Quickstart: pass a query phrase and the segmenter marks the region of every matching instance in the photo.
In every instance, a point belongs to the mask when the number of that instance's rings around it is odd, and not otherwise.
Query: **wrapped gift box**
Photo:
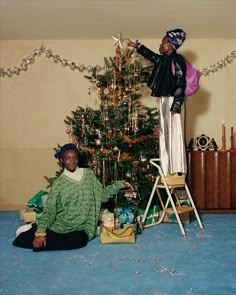
[[[99,220],[99,221],[104,224],[103,225],[109,228],[114,228],[114,213],[111,212],[106,209],[103,210],[101,210]]]
[[[186,212],[179,214],[180,219],[183,224],[189,224],[191,221],[192,216],[192,212]],[[172,223],[177,223],[176,217],[174,212],[170,213],[166,213],[164,218],[163,222]],[[162,213],[162,212],[161,210],[160,213],[160,217]]]
[[[183,205],[186,206],[191,206],[191,204],[186,190],[184,189],[177,189],[176,192],[178,196],[180,203],[183,207]]]
[[[153,224],[157,222],[159,218],[160,206],[158,205],[156,205],[154,206],[150,208],[149,208],[145,221],[144,225],[148,225]],[[138,221],[141,221],[142,222],[144,215],[146,209],[141,209],[140,215],[138,219]]]
[[[38,221],[37,220],[36,215],[36,213],[33,208],[26,208],[28,209],[24,209],[23,214],[23,219],[25,223],[29,223]]]
[[[134,221],[134,213],[132,208],[128,207],[126,208],[117,208],[117,213],[119,220],[121,224],[132,224]]]

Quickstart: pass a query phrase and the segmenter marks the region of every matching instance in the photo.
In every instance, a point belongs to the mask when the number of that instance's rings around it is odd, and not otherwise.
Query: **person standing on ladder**
[[[175,29],[166,32],[166,34],[162,39],[159,49],[160,55],[154,52],[138,42],[133,42],[128,38],[127,45],[136,49],[138,53],[153,63],[154,66],[147,85],[151,90],[151,95],[160,98],[160,145],[160,161],[164,176],[170,176],[177,173],[179,176],[187,173],[186,155],[184,139],[184,105],[186,82],[186,65],[184,57],[175,51],[183,44],[187,34],[181,29]],[[173,63],[175,68],[175,74],[173,74]]]

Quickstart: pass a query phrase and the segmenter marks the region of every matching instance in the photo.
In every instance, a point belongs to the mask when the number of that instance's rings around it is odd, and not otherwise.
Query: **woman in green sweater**
[[[93,171],[89,168],[78,168],[79,161],[78,150],[74,144],[66,144],[54,156],[60,160],[64,167],[63,173],[54,181],[49,194],[45,208],[38,224],[32,224],[32,227],[27,231],[23,232],[17,236],[13,243],[14,246],[33,249],[34,251],[49,250],[66,250],[80,248],[86,246],[88,241],[92,239],[95,235],[102,202],[106,202],[110,198],[117,194],[121,188],[127,187],[131,187],[130,183],[123,181],[117,181],[112,184],[104,188]]]

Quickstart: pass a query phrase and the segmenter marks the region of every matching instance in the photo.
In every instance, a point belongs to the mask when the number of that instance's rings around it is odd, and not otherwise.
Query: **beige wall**
[[[0,209],[16,209],[26,206],[28,200],[41,189],[46,189],[47,183],[43,176],[53,176],[58,167],[53,156],[53,148],[58,144],[65,144],[68,140],[64,120],[77,106],[98,108],[96,93],[88,94],[89,82],[83,77],[87,72],[82,73],[65,68],[42,55],[21,75],[10,78],[1,78],[0,98],[1,104],[1,146],[0,163],[1,167],[0,182]],[[236,93],[235,89],[236,59],[232,64],[208,77],[201,77],[201,89],[187,100],[186,129],[186,141],[189,142],[190,138],[205,134],[216,139],[217,144],[221,146],[221,124],[223,119],[227,127],[227,147],[229,147],[229,131],[231,123],[236,127]],[[93,65],[98,64],[103,66],[103,58],[114,55],[113,39],[107,40],[53,40],[1,41],[1,67],[5,68],[19,66],[23,58],[28,56],[43,43],[54,52],[65,58],[78,64]],[[228,54],[236,48],[236,40],[187,40],[179,52],[184,54],[197,68],[201,69],[209,66],[224,58]],[[154,51],[158,49],[160,40],[140,40]],[[156,98],[145,97],[142,102],[151,106],[156,105]]]

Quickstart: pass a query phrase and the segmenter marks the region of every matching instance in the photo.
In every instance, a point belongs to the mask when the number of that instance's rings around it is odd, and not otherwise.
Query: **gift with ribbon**
[[[105,226],[108,228],[114,228],[114,213],[111,212],[107,209],[102,209],[100,213],[99,221]]]
[[[128,207],[124,208],[117,208],[117,212],[119,220],[121,224],[132,224],[134,221],[134,213],[132,208],[131,207]]]
[[[149,208],[145,221],[145,225],[155,224],[158,220],[159,219],[160,207],[159,205],[154,205],[154,206]],[[138,216],[138,220],[141,221],[143,220],[144,212],[145,214],[145,209],[141,209],[140,215]]]

